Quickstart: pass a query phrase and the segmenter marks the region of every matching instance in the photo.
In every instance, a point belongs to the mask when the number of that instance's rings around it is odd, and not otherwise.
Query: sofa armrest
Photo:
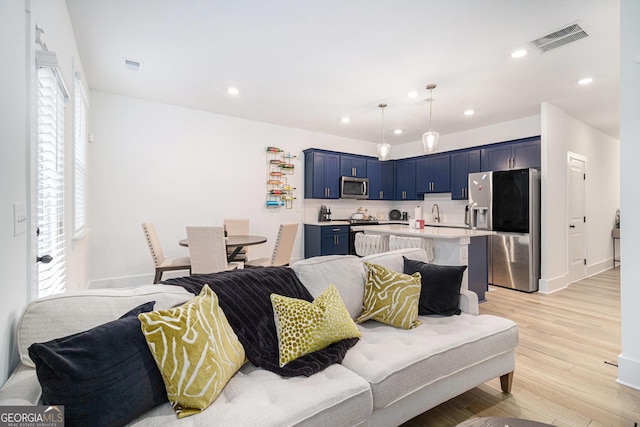
[[[11,405],[37,405],[40,400],[42,391],[36,374],[36,370],[23,364],[19,364],[12,374],[0,390],[0,406]]]
[[[478,297],[476,293],[470,290],[462,289],[460,292],[460,302],[459,307],[463,312],[468,313],[474,315],[479,315],[479,308]]]

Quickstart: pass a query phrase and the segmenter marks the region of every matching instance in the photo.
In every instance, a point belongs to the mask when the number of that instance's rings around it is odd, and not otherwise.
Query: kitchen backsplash
[[[304,221],[309,223],[317,221],[321,204],[331,208],[332,220],[347,219],[360,208],[370,215],[382,219],[388,219],[390,211],[394,209],[408,213],[409,219],[416,219],[414,215],[416,206],[422,206],[423,218],[427,222],[431,222],[432,218],[431,214],[433,205],[438,204],[442,223],[464,224],[464,214],[467,201],[461,200],[451,200],[449,193],[436,195],[425,195],[425,200],[419,201],[378,201],[342,199],[304,199]]]

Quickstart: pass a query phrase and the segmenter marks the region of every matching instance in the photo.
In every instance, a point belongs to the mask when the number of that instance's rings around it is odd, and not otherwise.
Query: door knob
[[[42,262],[46,264],[50,263],[52,260],[53,259],[52,256],[48,255],[45,255],[41,257],[37,257],[37,262]]]

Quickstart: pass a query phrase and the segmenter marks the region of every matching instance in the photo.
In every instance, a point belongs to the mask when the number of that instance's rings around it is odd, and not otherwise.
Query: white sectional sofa
[[[233,377],[213,404],[200,414],[178,420],[169,403],[156,406],[130,424],[136,426],[278,426],[294,425],[317,426],[389,426],[398,425],[443,402],[496,377],[501,377],[503,390],[509,393],[515,364],[515,349],[518,343],[518,326],[509,320],[489,315],[479,315],[477,296],[473,292],[462,291],[460,301],[461,314],[452,316],[420,316],[423,325],[413,329],[404,330],[370,320],[358,326],[363,336],[346,354],[341,364],[334,364],[314,375],[285,378],[247,362]],[[151,300],[156,300],[156,309],[168,308],[189,301],[194,295],[177,286],[146,285],[134,288],[93,290],[63,294],[34,301],[26,309],[18,324],[16,333],[20,364],[0,391],[0,405],[34,405],[39,403],[41,391],[33,363],[26,352],[29,345],[82,331],[114,319],[136,306]],[[361,258],[350,256],[317,257],[295,263],[291,267],[315,298],[331,283],[335,283],[352,317],[361,311],[365,280],[364,260],[402,272],[403,257],[426,262],[426,253],[420,249],[405,249]]]

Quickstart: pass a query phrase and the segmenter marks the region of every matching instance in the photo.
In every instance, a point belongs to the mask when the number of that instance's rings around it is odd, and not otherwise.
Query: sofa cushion
[[[29,347],[29,353],[36,366],[36,372],[42,388],[42,400],[45,405],[59,404],[65,406],[65,420],[68,425],[124,425],[155,406],[167,401],[162,378],[155,363],[140,329],[139,313],[152,310],[154,302],[149,302],[130,311],[118,319],[77,334],[43,343],[35,343]]]
[[[360,338],[360,333],[356,325],[350,317],[338,292],[334,285],[330,285],[327,289],[311,303],[307,301],[274,294],[270,295],[274,311],[278,335],[281,366],[305,354],[320,350],[335,342],[348,338]]]
[[[388,406],[401,397],[428,386],[437,381],[443,380],[467,367],[475,365],[504,353],[512,352],[518,342],[518,332],[516,323],[506,319],[490,315],[473,316],[464,312],[459,316],[418,316],[423,324],[417,328],[405,330],[376,322],[369,322],[359,325],[363,337],[347,354],[342,364],[367,380],[371,386],[374,402],[374,410]]]
[[[300,282],[293,270],[288,267],[263,267],[230,271],[172,279],[162,283],[181,286],[197,293],[207,283],[218,296],[220,305],[243,346],[248,359],[255,365],[287,377],[299,375],[312,375],[334,363],[340,363],[348,349],[357,342],[357,338],[345,339],[330,345],[324,349],[305,355],[281,367],[279,363],[279,348],[274,316],[270,296],[273,293],[309,301],[313,300],[308,290]]]
[[[420,273],[421,277],[421,289],[419,307],[419,314],[424,315],[432,314],[449,315],[460,314],[460,290],[464,272],[468,266],[451,266],[431,264],[418,261],[411,260],[404,258],[404,273],[409,274]]]
[[[364,295],[365,269],[361,259],[355,256],[333,255],[329,256],[314,257],[299,261],[291,265],[298,277],[314,298],[324,292],[329,284],[334,284],[343,300],[352,319],[356,320],[362,312]]]
[[[43,342],[81,332],[116,319],[132,308],[149,301],[156,301],[155,309],[163,309],[180,305],[194,297],[183,289],[172,287],[172,288],[155,285],[146,285],[133,288],[115,289],[95,289],[68,292],[38,299],[32,302],[25,308],[16,328],[17,343],[21,362],[29,367],[36,367],[29,356],[28,348],[32,343]]]
[[[158,406],[131,424],[130,427],[175,426],[204,426],[227,427],[250,426],[270,427],[293,426],[355,426],[366,425],[372,410],[372,399],[369,384],[355,373],[338,364],[331,365],[324,370],[309,377],[301,376],[284,378],[272,372],[256,367],[250,363],[246,363],[229,382],[221,394],[205,412],[178,421],[169,404]]]
[[[410,329],[418,326],[422,323],[417,320],[418,314],[418,302],[420,294],[420,276],[418,272],[412,276],[390,270],[381,266],[365,262],[368,272],[365,286],[364,309],[362,314],[357,320],[359,324],[370,319],[405,329]]]
[[[195,414],[207,408],[218,396],[229,380],[243,364],[245,359],[244,349],[219,306],[217,297],[206,284],[198,297],[176,308],[139,314],[141,329],[162,376],[169,400],[180,419]]]

